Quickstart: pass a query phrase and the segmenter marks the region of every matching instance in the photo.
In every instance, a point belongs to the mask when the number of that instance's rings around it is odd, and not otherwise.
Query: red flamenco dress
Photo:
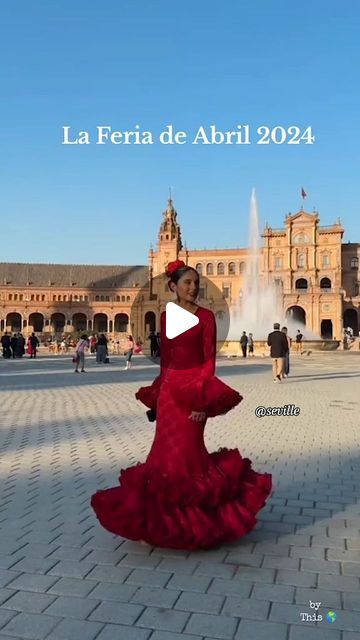
[[[263,507],[271,489],[271,475],[258,473],[251,469],[251,460],[242,457],[237,449],[223,449],[209,454],[204,443],[204,429],[206,422],[196,422],[189,417],[192,411],[205,411],[207,417],[213,417],[227,412],[241,402],[242,396],[215,376],[216,328],[213,312],[199,306],[196,312],[200,323],[172,340],[166,338],[164,312],[161,319],[161,372],[150,387],[140,388],[135,397],[156,412],[156,434],[146,462],[121,471],[119,479],[120,486],[99,491],[92,496],[91,504],[102,526],[111,532],[133,540],[141,540],[158,547],[193,550],[210,548],[234,541],[248,533],[255,525],[257,512]]]

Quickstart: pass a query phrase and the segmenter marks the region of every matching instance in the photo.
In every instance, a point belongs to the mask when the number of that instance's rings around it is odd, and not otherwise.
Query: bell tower
[[[164,272],[168,263],[177,259],[182,248],[181,233],[180,226],[177,221],[177,212],[173,205],[173,201],[170,194],[167,207],[163,214],[163,219],[161,223],[158,236],[157,251],[154,257],[154,275],[158,275]]]

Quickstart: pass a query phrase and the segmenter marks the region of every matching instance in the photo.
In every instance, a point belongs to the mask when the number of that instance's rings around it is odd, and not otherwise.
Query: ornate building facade
[[[62,265],[0,263],[0,315],[1,331],[21,331],[26,335],[33,331],[47,337],[76,331],[105,332],[118,338],[130,332],[136,337],[145,337],[150,330],[158,330],[160,314],[171,297],[164,274],[165,267],[169,261],[179,258],[197,269],[203,277],[200,286],[200,304],[211,307],[215,313],[222,310],[224,306],[237,304],[244,288],[249,268],[250,254],[248,249],[190,250],[182,246],[181,231],[173,203],[170,198],[160,226],[156,250],[150,249],[148,265],[128,266]],[[342,242],[344,230],[339,220],[331,226],[320,226],[319,214],[302,211],[286,216],[283,228],[274,229],[266,225],[262,235],[260,277],[264,286],[275,286],[282,301],[284,315],[290,315],[318,336],[340,339],[344,327],[350,326],[358,336],[360,324],[360,244]]]

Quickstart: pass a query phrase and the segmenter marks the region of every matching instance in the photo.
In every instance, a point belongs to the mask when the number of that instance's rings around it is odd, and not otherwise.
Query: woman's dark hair
[[[128,340],[134,341],[133,340],[133,338],[131,334],[128,335]]]
[[[174,271],[169,275],[169,283],[172,282],[176,285],[179,280],[185,273],[189,271],[193,271],[198,275],[199,275],[195,268],[187,265],[186,266],[180,267]]]
[[[88,336],[86,334],[82,334],[80,338],[83,339],[88,339]]]

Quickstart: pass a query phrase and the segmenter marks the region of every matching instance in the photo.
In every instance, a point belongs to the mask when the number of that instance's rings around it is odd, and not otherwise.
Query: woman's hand
[[[193,410],[189,416],[189,418],[195,421],[196,422],[204,422],[206,419],[206,413],[202,411],[198,412]]]

